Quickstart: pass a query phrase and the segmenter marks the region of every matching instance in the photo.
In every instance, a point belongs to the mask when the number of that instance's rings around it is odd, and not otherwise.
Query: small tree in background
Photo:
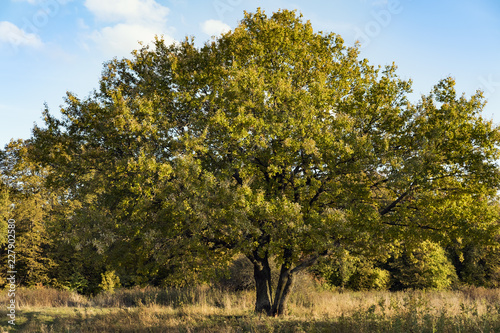
[[[30,286],[51,283],[50,275],[54,267],[52,248],[53,242],[50,232],[49,216],[54,197],[49,189],[45,187],[44,181],[47,171],[36,166],[28,156],[28,148],[24,140],[14,141],[7,145],[5,150],[0,152],[0,160],[1,192],[0,213],[2,225],[9,219],[15,220],[15,251],[16,262],[15,267],[19,274],[19,283]],[[7,249],[2,246],[2,253],[6,253]],[[6,270],[1,272],[6,275]]]
[[[102,280],[99,286],[102,290],[108,292],[112,292],[117,288],[121,286],[119,277],[115,274],[115,271],[106,271],[105,273],[101,274]]]

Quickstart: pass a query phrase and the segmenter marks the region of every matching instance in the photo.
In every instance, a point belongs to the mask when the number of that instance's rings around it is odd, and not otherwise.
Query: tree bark
[[[284,315],[287,311],[287,306],[294,282],[295,274],[305,269],[315,263],[320,256],[326,254],[327,252],[315,255],[303,260],[300,264],[293,268],[291,264],[292,250],[284,249],[284,257],[285,261],[281,267],[278,283],[275,291],[274,300],[272,298],[272,291],[271,270],[269,264],[269,258],[267,250],[262,258],[259,254],[258,250],[253,251],[251,254],[247,254],[247,256],[254,266],[254,276],[256,287],[256,293],[255,312],[260,313],[265,313],[271,316]]]
[[[277,286],[274,300],[273,305],[271,309],[270,315],[274,316],[286,314],[287,310],[287,306],[289,297],[292,289],[294,278],[294,274],[290,268],[288,268],[286,264],[283,264],[280,272],[280,276],[278,282],[278,286]]]
[[[320,254],[314,255],[304,260],[294,268],[292,270],[291,263],[292,251],[285,248],[284,255],[285,261],[282,265],[273,303],[270,313],[271,316],[276,316],[286,314],[289,297],[293,287],[295,275],[299,272],[314,264],[320,256]],[[328,253],[325,251],[322,255]]]
[[[263,258],[259,257],[255,251],[252,256],[247,256],[253,264],[254,268],[254,276],[256,289],[256,293],[255,312],[262,313],[270,314],[271,308],[271,297],[272,293],[271,282],[271,270],[270,268],[267,253]]]

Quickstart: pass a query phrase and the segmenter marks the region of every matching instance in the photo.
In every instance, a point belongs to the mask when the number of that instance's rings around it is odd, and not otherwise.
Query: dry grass
[[[291,298],[288,315],[276,319],[253,314],[254,293],[248,291],[231,293],[209,288],[207,286],[180,290],[169,290],[153,288],[119,290],[112,294],[102,294],[90,299],[70,292],[46,288],[32,289],[19,289],[16,298],[18,302],[16,328],[8,324],[4,304],[0,309],[0,328],[4,331],[43,332],[500,332],[500,289],[468,288],[459,291],[433,292],[413,291],[392,293],[388,292],[344,292],[319,291],[304,283],[299,292],[295,292]],[[6,292],[2,291],[0,298],[6,300]]]

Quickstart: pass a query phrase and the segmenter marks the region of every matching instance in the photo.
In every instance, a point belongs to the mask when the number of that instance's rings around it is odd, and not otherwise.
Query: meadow
[[[139,288],[131,289],[119,289],[112,293],[103,293],[93,297],[86,297],[73,292],[46,288],[19,289],[15,299],[18,303],[15,327],[7,323],[6,308],[3,304],[0,313],[0,327],[3,332],[215,332],[428,332],[500,332],[500,289],[490,289],[466,287],[455,291],[415,291],[393,292],[383,291],[345,292],[322,290],[307,285],[298,287],[301,291],[293,293],[288,314],[280,317],[271,317],[255,314],[253,310],[254,295],[252,291],[229,292],[206,286],[182,289]],[[4,290],[0,295],[2,301],[8,298]]]

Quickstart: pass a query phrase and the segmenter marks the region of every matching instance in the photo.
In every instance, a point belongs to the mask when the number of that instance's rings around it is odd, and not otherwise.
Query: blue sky
[[[362,55],[374,65],[384,65],[396,62],[400,77],[414,80],[414,99],[429,92],[440,79],[451,76],[457,80],[457,90],[471,96],[477,89],[483,90],[488,100],[483,116],[500,125],[500,0],[333,0],[325,1],[313,0],[303,1],[211,0],[205,1],[177,0],[1,0],[0,5],[0,148],[14,138],[29,138],[34,123],[42,124],[41,113],[46,102],[54,115],[58,114],[67,90],[83,98],[97,87],[103,63],[115,57],[128,57],[133,49],[138,48],[137,40],[148,43],[158,34],[173,42],[192,35],[200,46],[213,36],[236,26],[243,16],[243,10],[253,12],[259,6],[269,14],[281,8],[298,9],[316,30],[329,31],[340,34],[349,46],[358,40],[362,43]]]

